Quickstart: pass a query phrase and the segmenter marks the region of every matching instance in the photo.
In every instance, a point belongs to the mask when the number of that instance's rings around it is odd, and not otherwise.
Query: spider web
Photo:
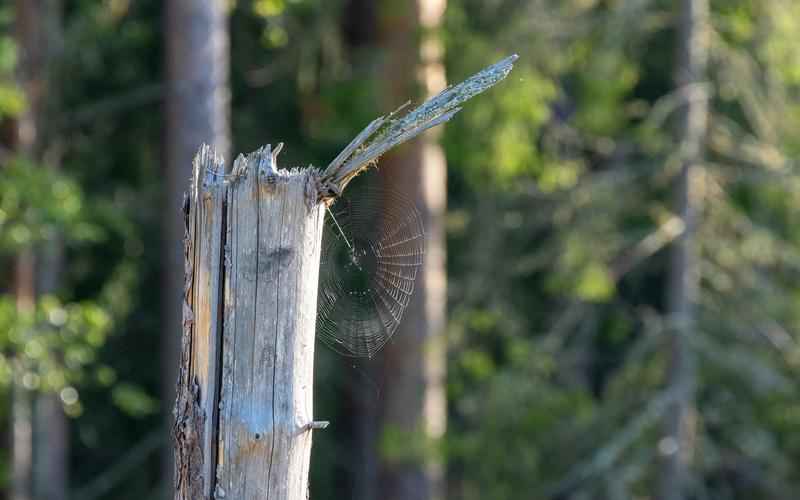
[[[418,271],[423,262],[424,248],[424,230],[421,217],[413,203],[396,192],[372,188],[348,198],[337,200],[327,216],[323,235],[318,301],[317,330],[320,339],[333,350],[343,355],[359,357],[371,357],[385,345],[395,332],[411,299]]]

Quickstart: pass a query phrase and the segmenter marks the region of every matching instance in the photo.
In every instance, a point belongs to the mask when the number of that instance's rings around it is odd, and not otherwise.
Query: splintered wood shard
[[[335,197],[343,190],[349,181],[363,171],[375,160],[390,149],[417,136],[426,130],[449,120],[461,109],[460,105],[475,96],[487,90],[505,78],[511,70],[518,56],[514,54],[485,69],[456,85],[447,88],[418,107],[400,118],[392,118],[399,110],[387,116],[377,118],[366,127],[325,169],[320,179],[322,186],[328,186],[331,192],[320,192],[321,198]]]

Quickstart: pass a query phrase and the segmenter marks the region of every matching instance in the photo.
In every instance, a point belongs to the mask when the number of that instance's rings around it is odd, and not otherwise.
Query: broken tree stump
[[[192,185],[184,207],[186,225],[182,347],[173,431],[175,439],[175,500],[239,499],[307,500],[312,431],[328,424],[313,421],[313,370],[318,281],[325,206],[334,202],[353,178],[373,164],[382,153],[455,116],[463,102],[493,86],[509,73],[517,56],[511,56],[430,99],[406,115],[396,118],[398,112],[373,120],[323,171],[311,168],[286,171],[277,168],[278,147],[273,151],[269,145],[245,157],[237,158],[229,175],[224,173],[224,161],[209,146],[202,146],[194,161]]]

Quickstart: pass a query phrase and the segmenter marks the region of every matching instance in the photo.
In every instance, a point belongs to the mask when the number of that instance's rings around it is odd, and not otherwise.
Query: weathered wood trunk
[[[205,147],[195,161],[192,192],[188,201],[187,222],[183,352],[176,407],[176,499],[307,499],[313,408],[313,364],[317,292],[324,205],[317,201],[316,176],[312,170],[290,172],[273,170],[275,160],[268,147],[236,162],[231,179],[223,185],[221,160]]]
[[[194,161],[191,192],[185,205],[185,268],[182,347],[175,412],[175,498],[184,500],[215,499],[252,499],[307,500],[312,429],[323,428],[327,422],[313,422],[313,367],[318,283],[325,205],[338,198],[349,182],[388,150],[455,116],[463,102],[493,86],[510,72],[516,55],[510,56],[437,95],[400,119],[396,113],[373,120],[324,170],[277,171],[276,158],[280,145],[274,152],[267,146],[246,158],[239,156],[230,175],[225,176],[222,159],[204,145]]]

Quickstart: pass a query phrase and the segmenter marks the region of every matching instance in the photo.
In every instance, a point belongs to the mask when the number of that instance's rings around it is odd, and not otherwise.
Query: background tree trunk
[[[685,226],[684,232],[675,242],[672,249],[668,279],[667,302],[671,328],[668,388],[675,395],[666,412],[662,439],[659,444],[662,460],[660,500],[680,500],[688,497],[689,469],[694,446],[693,429],[694,410],[695,364],[689,336],[695,334],[695,317],[693,309],[699,284],[699,259],[697,253],[696,227],[701,202],[698,183],[706,137],[708,106],[706,97],[700,85],[705,81],[708,55],[708,0],[682,0],[679,5],[675,83],[685,101],[678,112],[677,137],[682,165],[675,186],[675,211],[681,218]]]
[[[379,358],[381,375],[380,421],[377,426],[379,462],[376,491],[385,499],[420,500],[444,498],[444,470],[442,462],[435,456],[435,445],[444,434],[446,425],[445,352],[446,276],[444,218],[446,207],[446,163],[443,151],[436,141],[442,130],[437,128],[386,156],[381,162],[380,175],[384,189],[397,191],[415,203],[422,216],[425,229],[425,260],[417,281],[412,301],[395,335]],[[445,0],[417,0],[404,2],[382,2],[379,17],[379,34],[385,53],[383,68],[385,99],[389,108],[399,105],[409,97],[428,98],[446,87],[442,42],[435,36],[446,7]]]
[[[33,455],[32,410],[31,393],[16,381],[12,389],[11,434],[12,453],[11,462],[11,500],[32,500]],[[29,251],[24,251],[17,256],[15,264],[15,292],[17,308],[21,311],[31,310],[35,305],[33,281],[33,253]]]
[[[67,418],[64,412],[61,400],[58,394],[40,394],[36,399],[34,427],[35,431],[34,474],[34,497],[38,500],[66,500],[69,492],[69,427]]]
[[[27,101],[27,107],[17,121],[16,150],[48,168],[58,168],[60,152],[58,143],[51,130],[47,129],[48,118],[56,115],[57,92],[53,84],[54,59],[60,54],[62,47],[61,33],[62,9],[60,0],[18,0],[15,5],[16,13],[17,41],[20,53],[19,80]],[[18,386],[13,392],[13,499],[61,500],[66,498],[68,487],[68,423],[58,394],[30,393],[24,388]],[[36,296],[56,293],[60,284],[63,254],[63,244],[57,235],[39,248],[24,251],[17,261],[17,302],[21,309],[35,308]]]
[[[181,296],[183,288],[183,261],[180,243],[184,236],[184,225],[180,212],[181,201],[192,173],[192,159],[202,143],[211,143],[222,157],[228,157],[230,146],[229,101],[229,37],[226,0],[167,0],[166,5],[166,66],[167,79],[165,148],[166,168],[166,186],[164,206],[163,290],[163,330],[162,339],[163,407],[170,426],[173,420],[170,414],[175,396],[175,386],[179,356]],[[164,461],[164,481],[171,491],[173,468],[171,439],[165,438]]]

